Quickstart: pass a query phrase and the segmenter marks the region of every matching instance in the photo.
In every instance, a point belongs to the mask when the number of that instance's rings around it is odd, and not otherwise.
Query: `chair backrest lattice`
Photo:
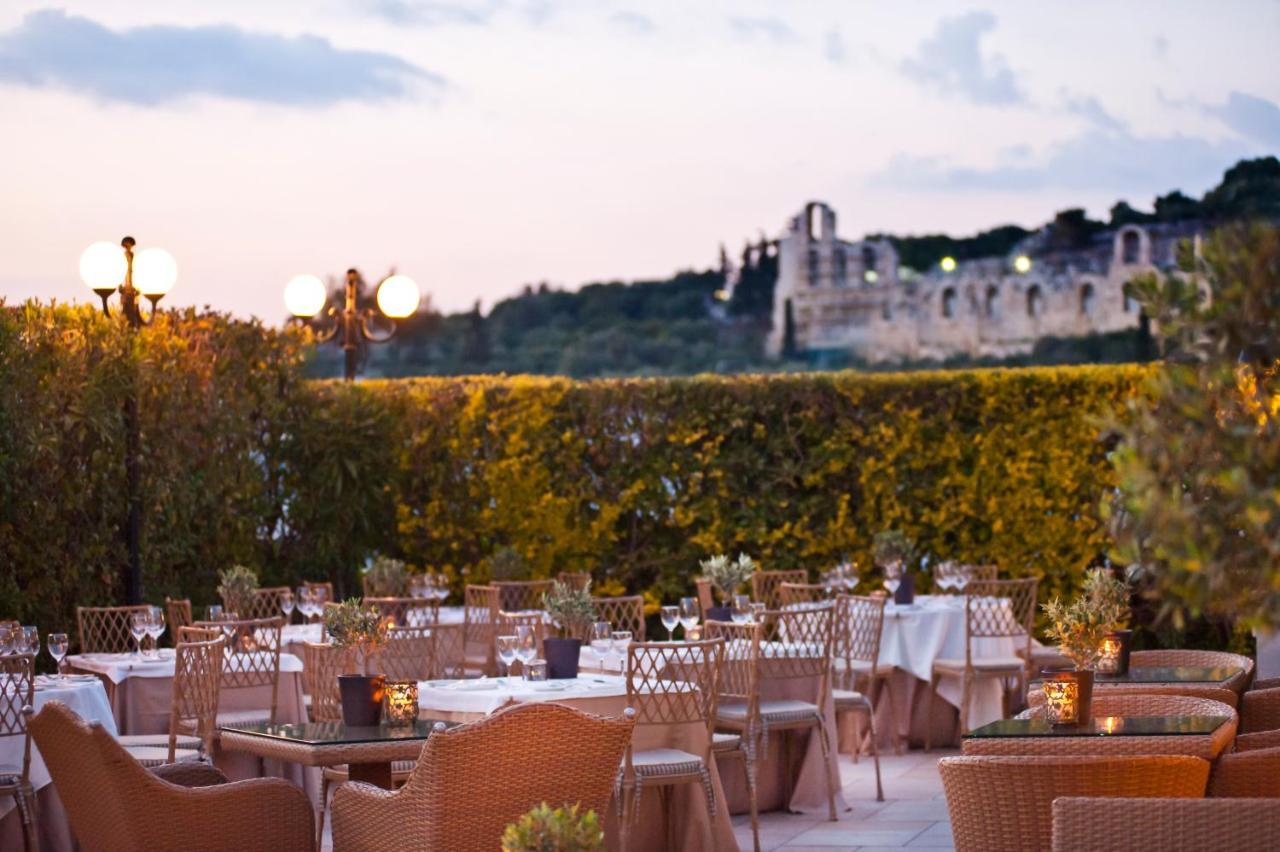
[[[553,580],[533,580],[529,581],[493,581],[489,584],[499,590],[499,609],[509,612],[535,610],[541,610],[544,605],[544,595],[552,589]]]
[[[350,650],[333,644],[303,642],[304,679],[311,702],[310,712],[312,721],[340,721],[342,717],[341,703],[338,682],[338,675],[355,672],[354,655]]]
[[[838,600],[845,609],[844,630],[835,639],[835,652],[838,657],[844,659],[847,671],[852,671],[855,663],[865,663],[873,672],[878,662],[884,617],[884,610],[887,598],[882,596],[863,596],[841,595]]]
[[[209,641],[225,636],[219,628],[213,627],[197,626],[193,625],[179,626],[175,632],[175,643]]]
[[[221,683],[221,690],[247,689],[270,686],[271,690],[270,721],[275,723],[279,683],[283,619],[279,616],[273,618],[212,622],[197,621],[194,626],[206,628],[214,627],[221,629],[228,642],[224,655]]]
[[[765,611],[764,628],[759,652],[762,657],[769,660],[768,676],[772,679],[821,678],[825,684],[830,671],[831,653],[839,615],[835,601],[796,610]]]
[[[709,726],[714,722],[719,677],[725,645],[723,638],[688,642],[632,642],[628,647],[627,670],[626,676],[628,704],[637,711],[636,725],[665,725],[700,722]]]
[[[421,681],[432,678],[436,667],[434,648],[434,629],[423,627],[395,627],[389,630],[386,646],[379,652],[379,662],[381,670],[390,681]]]
[[[165,597],[165,605],[167,621],[171,636],[175,637],[175,643],[179,628],[190,626],[194,620],[190,599],[176,599]]]
[[[819,604],[830,601],[835,600],[837,592],[830,587],[820,584],[784,582],[778,585],[778,597],[781,608],[797,607],[809,604]]]
[[[764,602],[768,610],[777,610],[781,605],[780,586],[784,583],[805,584],[808,580],[807,570],[802,569],[758,571],[753,574],[751,579],[753,599],[758,602]]]
[[[34,705],[34,687],[35,671],[33,654],[12,654],[0,657],[0,739],[18,736],[24,737],[21,776],[25,782],[29,774],[31,743],[23,708]]]
[[[594,598],[598,620],[609,622],[613,630],[623,630],[632,632],[633,641],[645,642],[646,632],[644,613],[644,598],[641,594],[633,596],[605,597]]]
[[[327,581],[304,581],[301,586],[308,591],[313,592],[319,591],[325,596],[323,601],[336,603],[334,587],[332,583]]]
[[[717,685],[718,697],[737,703],[755,703],[758,699],[758,688],[760,647],[765,627],[758,622],[736,623],[711,621],[706,624],[706,635],[708,640],[722,640],[724,645]]]
[[[484,669],[486,674],[496,674],[496,655],[495,640],[500,608],[499,603],[500,599],[499,590],[496,586],[467,585],[464,590],[464,626],[463,637],[464,647],[469,655],[471,646],[479,647],[484,656]]]
[[[133,605],[112,607],[77,607],[77,619],[81,653],[119,653],[133,650],[135,646],[130,631],[133,615],[137,613],[150,613],[149,605]]]
[[[500,611],[498,617],[495,629],[495,638],[500,635],[515,635],[517,626],[527,626],[533,629],[538,648],[541,649],[543,640],[547,637],[547,630],[549,626],[541,612],[510,612]]]
[[[198,736],[202,739],[206,753],[212,754],[212,742],[216,721],[226,640],[219,634],[202,641],[192,641],[188,638],[180,638],[176,645],[169,734],[169,761],[174,760],[180,722],[193,723]],[[179,629],[187,637],[199,630],[188,627]]]
[[[966,659],[973,660],[973,639],[1011,637],[1024,642],[1029,653],[1037,596],[1038,578],[975,581],[968,584],[965,591],[966,625]]]
[[[422,627],[439,622],[439,600],[410,597],[365,597],[362,603],[375,609],[395,627]]]
[[[281,604],[284,594],[293,592],[288,586],[260,588],[255,591],[248,605],[248,613],[237,613],[244,620],[266,619],[284,616]]]
[[[591,575],[587,572],[560,572],[557,576],[558,581],[576,590],[583,590],[589,588],[591,581]]]
[[[714,597],[712,584],[709,579],[702,577],[695,578],[696,595],[703,614],[716,605]]]

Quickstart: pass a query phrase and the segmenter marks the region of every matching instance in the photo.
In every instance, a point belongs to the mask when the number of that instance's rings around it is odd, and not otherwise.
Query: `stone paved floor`
[[[760,820],[761,850],[785,850],[789,852],[918,848],[949,849],[953,847],[943,792],[936,765],[939,758],[956,752],[936,750],[928,754],[913,750],[901,756],[885,755],[880,763],[886,802],[875,802],[873,765],[869,757],[854,765],[846,754],[840,756],[840,765],[845,797],[852,808],[833,823],[814,815],[764,814]],[[735,832],[743,852],[753,850],[749,817],[734,817]]]

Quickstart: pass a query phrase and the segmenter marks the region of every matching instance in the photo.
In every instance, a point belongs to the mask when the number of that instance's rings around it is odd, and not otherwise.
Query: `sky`
[[[1037,226],[1065,207],[1083,206],[1099,217],[1120,197],[1147,209],[1155,195],[1177,188],[1198,196],[1238,159],[1280,152],[1280,1],[1026,3],[650,0],[78,0],[50,3],[7,0],[0,4],[0,227],[7,238],[0,297],[92,300],[77,274],[79,254],[91,242],[131,236],[176,256],[180,279],[165,304],[205,306],[280,323],[283,286],[295,274],[336,275],[353,265],[375,279],[393,268],[414,278],[438,309],[459,310],[495,302],[536,281],[571,288],[589,281],[655,278],[716,264],[722,242],[735,255],[746,239],[775,234],[810,199],[830,202],[846,238],[871,232],[968,234],[1003,223]]]

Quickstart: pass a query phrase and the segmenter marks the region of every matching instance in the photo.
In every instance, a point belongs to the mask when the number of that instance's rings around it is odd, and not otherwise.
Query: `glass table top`
[[[1041,737],[1166,736],[1211,734],[1231,718],[1220,716],[1167,716],[1153,717],[1128,716],[1124,717],[1096,717],[1089,724],[1054,726],[1042,719],[1007,719],[996,721],[967,733],[964,738]]]
[[[307,745],[336,745],[404,740],[426,740],[439,720],[421,718],[412,726],[390,726],[384,723],[377,726],[348,726],[341,722],[312,722],[292,724],[270,724],[266,722],[242,725],[227,725],[220,728],[225,731],[285,740]],[[443,722],[446,728],[455,727],[458,722]]]
[[[1242,669],[1236,667],[1170,666],[1168,667],[1132,667],[1125,675],[1095,673],[1095,683],[1129,683],[1133,684],[1176,683],[1189,683],[1222,684],[1241,673]],[[1044,677],[1035,677],[1032,682],[1042,682]]]

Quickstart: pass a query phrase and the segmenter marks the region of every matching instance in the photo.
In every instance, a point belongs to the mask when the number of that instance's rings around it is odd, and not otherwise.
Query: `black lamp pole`
[[[317,342],[322,343],[336,340],[344,351],[344,378],[348,381],[354,380],[358,369],[361,350],[369,343],[385,343],[394,336],[397,326],[395,320],[372,307],[359,307],[359,293],[363,280],[358,271],[352,267],[346,274],[344,307],[331,306],[324,314],[332,324],[317,332]],[[380,335],[370,323],[375,319],[383,319],[389,326],[389,331]],[[295,317],[295,321],[307,323],[309,318]]]

